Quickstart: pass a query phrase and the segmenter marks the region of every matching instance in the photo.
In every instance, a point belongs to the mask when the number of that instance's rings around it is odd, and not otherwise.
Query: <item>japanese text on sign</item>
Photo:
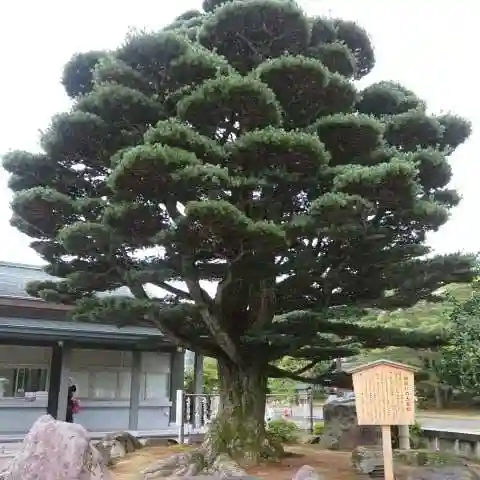
[[[381,364],[353,373],[353,381],[356,399],[357,418],[360,425],[408,425],[414,423],[414,379],[413,372],[386,364]]]

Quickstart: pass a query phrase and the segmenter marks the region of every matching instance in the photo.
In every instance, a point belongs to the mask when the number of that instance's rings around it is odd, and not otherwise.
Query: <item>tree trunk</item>
[[[220,403],[218,413],[209,430],[207,441],[213,456],[224,453],[229,455],[233,458],[245,460],[251,463],[256,463],[265,458],[278,457],[282,452],[282,447],[268,436],[265,427],[265,415],[267,384],[268,378],[263,367],[257,364],[246,367],[241,367],[223,359],[218,359],[218,365],[220,396]]]

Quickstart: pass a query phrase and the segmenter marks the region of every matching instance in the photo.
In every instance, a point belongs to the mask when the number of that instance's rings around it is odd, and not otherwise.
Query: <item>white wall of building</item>
[[[132,367],[132,353],[128,351],[74,349],[71,356],[70,375],[77,386],[78,394],[82,407],[81,411],[75,419],[91,431],[106,431],[127,428],[129,411]],[[47,347],[0,346],[0,433],[17,432],[26,432],[37,417],[46,412],[47,395],[51,355],[51,349]],[[139,421],[138,429],[143,430],[161,429],[168,427],[170,407],[170,382],[171,354],[159,352],[142,352]]]

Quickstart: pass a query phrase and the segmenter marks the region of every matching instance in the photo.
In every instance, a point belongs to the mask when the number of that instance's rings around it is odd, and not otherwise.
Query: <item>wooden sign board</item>
[[[410,425],[415,424],[414,368],[406,365],[386,360],[381,360],[363,365],[351,370],[356,402],[357,420],[359,425]]]
[[[391,425],[412,425],[415,421],[414,368],[403,364],[386,360],[379,360],[350,370],[354,387],[357,419],[359,425],[380,425],[382,430],[382,446],[384,462],[385,480],[394,480],[393,457],[391,438]]]

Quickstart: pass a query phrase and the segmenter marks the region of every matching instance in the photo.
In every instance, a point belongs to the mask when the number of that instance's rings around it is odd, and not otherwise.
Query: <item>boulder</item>
[[[410,480],[424,480],[448,478],[458,478],[456,477],[451,477],[451,472],[465,472],[458,479],[477,479],[476,473],[466,468],[464,459],[451,453],[422,450],[393,450],[394,466],[396,474],[404,471],[406,466],[410,475],[415,475]],[[381,448],[377,447],[359,446],[354,449],[352,453],[352,464],[356,471],[363,476],[367,475],[373,478],[379,477],[383,479],[384,469],[383,454]],[[439,474],[446,475],[445,478]],[[400,478],[405,478],[404,474]]]
[[[383,468],[383,454],[381,448],[358,446],[352,452],[352,464],[356,471],[361,474],[366,475],[370,475],[376,471]]]
[[[105,436],[99,441],[95,443],[95,445],[102,455],[104,462],[108,465],[112,465],[119,459],[143,447],[142,442],[134,436],[128,432],[116,432],[114,433],[110,433]]]
[[[320,445],[324,448],[335,450],[352,450],[358,446],[363,445],[381,445],[381,432],[379,427],[367,426],[359,426],[357,422],[355,400],[349,398],[334,400],[325,404],[323,408],[324,428],[321,437]]]
[[[408,473],[406,479],[409,480],[479,480],[480,476],[471,468],[467,466],[438,466],[436,467],[418,467]]]
[[[128,432],[116,432],[114,433],[110,433],[104,436],[101,442],[115,442],[121,444],[126,453],[131,453],[137,450],[142,448],[143,446],[139,439],[130,433]]]
[[[304,465],[299,469],[295,475],[292,480],[324,480],[324,476],[316,472],[314,468],[308,465]]]
[[[113,480],[106,466],[100,453],[90,441],[88,433],[82,426],[58,421],[45,414],[36,421],[23,441],[21,446],[3,476],[3,480],[38,480],[42,479],[49,480]]]

